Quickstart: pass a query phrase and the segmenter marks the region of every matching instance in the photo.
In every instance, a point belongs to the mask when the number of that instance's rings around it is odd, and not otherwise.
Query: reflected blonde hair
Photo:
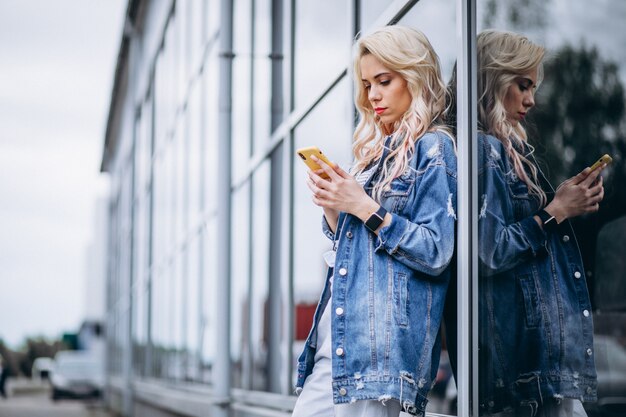
[[[371,55],[377,59],[387,68],[398,73],[405,81],[412,98],[411,104],[401,119],[394,123],[391,136],[390,151],[383,166],[381,180],[375,184],[372,195],[378,202],[383,191],[389,188],[390,182],[404,173],[415,148],[415,143],[426,132],[440,129],[452,136],[445,128],[443,118],[446,106],[446,86],[442,79],[439,59],[426,36],[418,30],[400,26],[387,26],[361,38],[355,43],[354,63],[355,105],[359,113],[359,120],[354,133],[353,151],[355,158],[354,173],[361,172],[373,162],[382,157],[384,141],[386,137],[385,128],[378,115],[376,115],[368,98],[368,93],[363,84],[361,70],[361,58],[366,55]]]
[[[514,127],[507,119],[507,115],[503,103],[508,90],[517,77],[525,76],[537,68],[537,86],[543,79],[543,66],[542,61],[545,54],[545,48],[530,41],[527,37],[511,32],[491,30],[486,30],[479,34],[477,40],[477,57],[479,69],[478,84],[478,117],[479,129],[497,138],[505,147],[507,155],[513,164],[516,175],[525,182],[529,189],[529,193],[538,197],[542,207],[547,203],[546,194],[539,185],[538,174],[538,167],[527,158],[535,150],[527,141],[527,134],[520,122]],[[519,152],[527,147],[531,150],[527,156]]]

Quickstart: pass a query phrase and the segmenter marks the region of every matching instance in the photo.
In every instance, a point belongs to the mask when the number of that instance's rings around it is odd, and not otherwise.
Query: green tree
[[[566,45],[557,51],[555,57],[545,63],[545,79],[538,92],[536,99],[536,109],[529,115],[529,135],[531,143],[536,147],[538,158],[551,183],[555,185],[576,174],[594,162],[601,155],[608,152],[615,161],[603,174],[605,182],[605,197],[598,214],[577,218],[573,220],[588,276],[593,299],[593,273],[595,265],[595,250],[598,231],[606,223],[626,214],[626,167],[623,160],[626,155],[626,128],[624,87],[619,76],[619,68],[616,63],[602,59],[596,48],[583,45],[579,49]]]

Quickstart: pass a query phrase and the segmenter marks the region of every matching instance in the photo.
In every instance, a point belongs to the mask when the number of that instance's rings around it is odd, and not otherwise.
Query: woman
[[[333,242],[334,254],[326,257],[330,267],[311,331],[299,360],[297,386],[302,389],[294,410],[293,416],[398,416],[401,410],[417,415],[422,414],[437,371],[440,351],[439,329],[454,247],[456,191],[456,164],[454,144],[441,122],[445,107],[446,87],[442,80],[439,61],[427,38],[418,30],[394,26],[381,29],[357,41],[354,61],[355,101],[361,117],[354,133],[355,164],[352,175],[337,166],[331,167],[318,160],[323,169],[309,174],[308,185],[313,194],[312,201],[323,209],[323,231]]]
[[[491,30],[480,33],[477,42],[479,71],[478,82],[479,104],[479,252],[481,263],[479,358],[480,378],[480,407],[484,415],[498,412],[503,416],[586,416],[581,401],[594,401],[596,397],[596,375],[593,353],[593,327],[590,302],[581,258],[569,218],[597,211],[604,194],[600,172],[603,166],[593,171],[588,168],[566,181],[554,192],[538,167],[522,123],[529,110],[534,106],[534,93],[542,78],[544,48],[517,34]]]

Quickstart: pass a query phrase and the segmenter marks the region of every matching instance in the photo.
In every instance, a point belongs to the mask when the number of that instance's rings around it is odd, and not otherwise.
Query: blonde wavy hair
[[[389,188],[391,181],[401,175],[407,168],[417,140],[426,132],[441,129],[451,136],[443,121],[446,105],[447,90],[442,78],[439,59],[426,36],[418,30],[400,26],[386,26],[360,39],[355,43],[354,62],[355,104],[360,116],[354,134],[353,150],[355,158],[353,173],[361,172],[373,162],[382,157],[384,141],[387,135],[379,116],[375,114],[362,81],[361,67],[361,58],[366,55],[372,55],[387,68],[400,74],[405,81],[412,98],[411,104],[401,119],[394,123],[391,135],[390,151],[383,166],[381,181],[374,185],[373,196],[379,202],[383,191]]]
[[[505,147],[508,157],[512,161],[516,175],[525,182],[531,195],[535,195],[540,201],[542,207],[547,203],[546,195],[539,184],[537,166],[528,159],[534,149],[527,141],[527,135],[523,126],[519,123],[514,127],[507,119],[507,115],[503,103],[509,87],[514,83],[517,77],[524,76],[537,68],[537,86],[541,83],[543,76],[543,66],[542,61],[545,55],[545,48],[530,41],[527,37],[511,32],[491,30],[486,30],[479,34],[477,40],[477,57],[479,69],[478,84],[478,121],[480,130],[497,138]],[[528,148],[531,152],[526,155],[520,152]]]

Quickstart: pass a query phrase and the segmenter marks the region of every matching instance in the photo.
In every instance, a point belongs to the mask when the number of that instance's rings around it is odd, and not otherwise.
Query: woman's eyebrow
[[[388,75],[392,74],[388,72],[383,72],[381,73],[380,73],[374,76],[373,79],[377,79],[382,76]],[[367,82],[367,80],[366,79],[362,79],[362,81]]]

